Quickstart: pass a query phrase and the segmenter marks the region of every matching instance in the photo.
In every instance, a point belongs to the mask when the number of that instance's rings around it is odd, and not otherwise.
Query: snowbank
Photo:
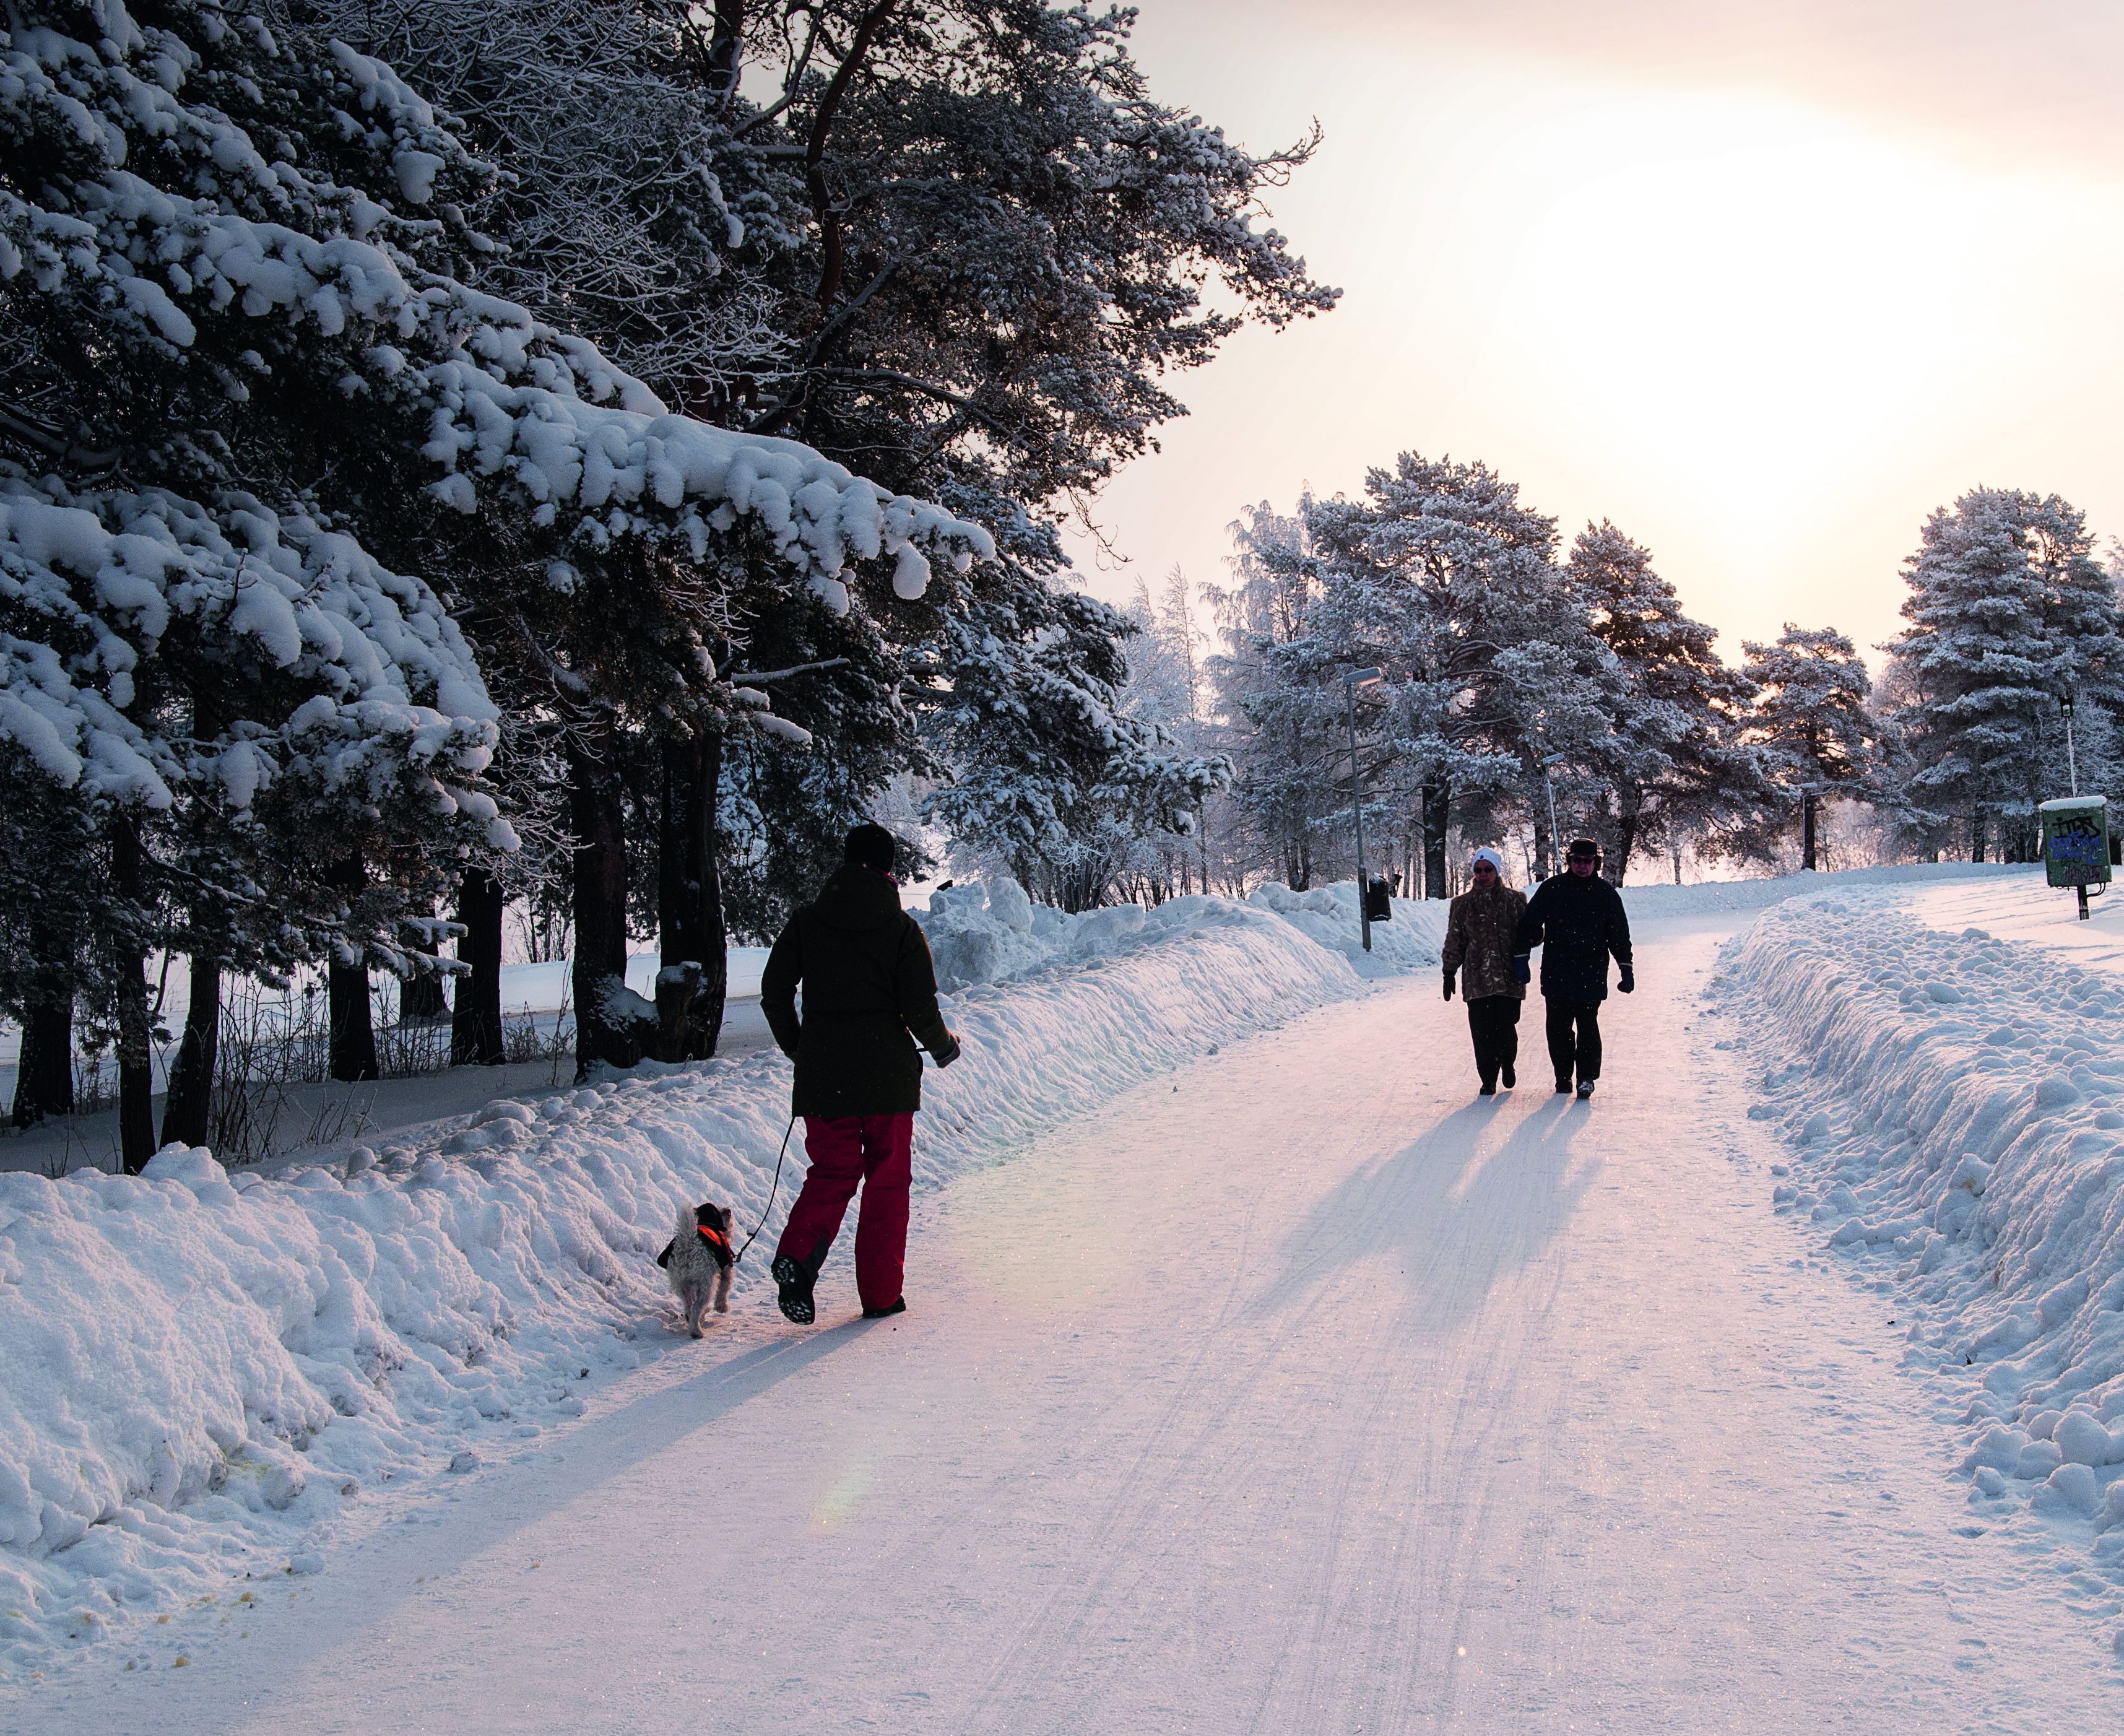
[[[675,1341],[675,1315],[653,1258],[681,1207],[707,1197],[735,1208],[741,1231],[760,1220],[787,1113],[787,1063],[769,1054],[670,1069],[488,1108],[453,1128],[278,1179],[225,1172],[204,1150],[165,1152],[143,1176],[0,1174],[0,1679],[14,1679],[96,1638],[145,1645],[154,1614],[253,1573],[317,1571],[334,1532],[397,1492],[459,1470],[584,1411],[603,1383]],[[1052,924],[1036,967],[1033,923],[1002,887],[925,917],[941,953],[970,960],[992,928],[1017,936],[1027,974],[947,998],[965,1058],[928,1080],[916,1148],[917,1185],[931,1187],[1214,1047],[1363,990],[1324,906],[1295,913],[1199,896]],[[740,1268],[733,1306],[759,1296],[766,1262],[756,1249]],[[796,1153],[761,1241],[770,1248],[803,1166]]]
[[[1018,980],[1043,970],[1102,959],[1165,935],[1192,919],[1175,914],[1223,902],[1196,896],[1149,908],[1125,904],[1073,915],[1034,904],[1014,880],[940,888],[929,896],[928,910],[910,911],[928,939],[941,986],[947,989]],[[1318,944],[1346,957],[1359,976],[1375,979],[1437,962],[1447,907],[1441,902],[1393,899],[1392,921],[1373,924],[1371,952],[1364,951],[1354,882],[1295,893],[1277,882],[1263,884],[1245,901],[1249,907],[1273,913]]]
[[[1924,928],[1896,907],[1896,888],[1843,889],[1780,906],[1725,949],[1710,994],[1726,1010],[1746,1014],[1748,1033],[1718,1044],[1750,1051],[1762,1097],[1750,1117],[1774,1122],[1796,1150],[1773,1199],[1885,1292],[1909,1326],[1906,1365],[1931,1382],[1935,1404],[1957,1423],[1972,1508],[1987,1523],[2059,1525],[2088,1545],[2108,1578],[2124,1583],[2124,979],[2055,952],[2004,942],[1974,926],[1955,934]]]

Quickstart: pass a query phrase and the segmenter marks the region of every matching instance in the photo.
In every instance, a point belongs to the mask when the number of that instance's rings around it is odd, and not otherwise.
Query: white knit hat
[[[1477,849],[1473,853],[1471,863],[1487,861],[1501,877],[1504,873],[1505,866],[1501,854],[1495,848],[1485,845]]]

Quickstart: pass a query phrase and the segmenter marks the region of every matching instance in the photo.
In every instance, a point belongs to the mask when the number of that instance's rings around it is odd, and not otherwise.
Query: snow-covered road
[[[0,1708],[0,1730],[515,1731],[1387,1732],[1412,1730],[2042,1729],[2113,1727],[2119,1691],[2059,1579],[1984,1537],[1903,1375],[1893,1300],[1858,1290],[1768,1204],[1769,1135],[1750,1122],[1737,1064],[1692,1030],[1724,920],[1646,924],[1635,999],[1610,1002],[1608,1075],[1590,1108],[1550,1095],[1534,1002],[1517,1094],[1476,1101],[1462,1013],[1421,973],[1224,1051],[919,1202],[906,1317],[858,1321],[843,1246],[828,1273],[820,1329],[787,1328],[759,1289],[708,1340],[608,1387],[586,1418],[472,1477],[439,1480],[430,1503],[253,1602],[183,1613],[199,1636],[184,1672],[91,1671]]]

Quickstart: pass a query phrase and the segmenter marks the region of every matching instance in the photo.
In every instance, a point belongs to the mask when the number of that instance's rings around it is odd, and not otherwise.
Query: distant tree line
[[[1299,888],[1354,873],[1348,708],[1354,701],[1371,872],[1398,873],[1412,895],[1447,896],[1468,846],[1524,840],[1532,873],[1552,870],[1562,833],[1599,839],[1614,880],[1648,859],[1768,867],[1823,865],[1828,813],[1863,814],[1882,858],[2036,859],[2039,802],[2067,793],[2075,758],[2081,791],[2124,797],[2114,718],[2124,700],[2115,574],[2096,560],[2083,515],[2055,496],[1977,488],[1931,516],[1904,569],[1907,629],[1890,643],[1878,690],[1851,639],[1831,628],[1789,624],[1774,642],[1743,644],[1737,667],[1718,657],[1715,630],[1689,618],[1646,549],[1609,521],[1589,525],[1564,548],[1557,527],[1485,465],[1403,454],[1354,499],[1305,497],[1288,516],[1262,504],[1234,523],[1230,582],[1205,588],[1219,647],[1205,656],[1185,579],[1173,574],[1158,600],[1140,589],[1130,703],[1197,751],[1229,755],[1236,781],[1205,796],[1196,830],[1136,840],[1116,882],[1150,899],[1197,888],[1236,892],[1271,877]],[[1350,693],[1342,674],[1367,667],[1384,676]],[[2075,756],[2064,734],[2066,706],[2073,707]]]
[[[1259,201],[1316,143],[1257,158],[1149,93],[1126,50],[1127,18],[1013,0],[560,4],[557,0],[274,0],[256,16],[196,0],[28,0],[0,40],[0,1014],[24,1029],[15,1118],[67,1112],[82,1041],[115,1047],[125,1160],[204,1136],[224,979],[328,967],[334,1075],[374,1075],[370,976],[388,972],[431,1011],[451,976],[455,1058],[499,1060],[502,911],[515,898],[550,936],[566,910],[581,1064],[712,1053],[722,1015],[725,935],[771,933],[895,779],[922,775],[929,821],[1008,857],[1058,900],[1102,896],[1102,839],[1185,826],[1228,774],[1121,703],[1129,622],[1061,582],[1060,519],[1182,410],[1163,377],[1203,361],[1243,319],[1278,326],[1334,304],[1260,215]],[[188,958],[192,995],[159,1130],[151,1117],[152,958]],[[655,1009],[625,990],[627,941],[656,934],[665,965]]]

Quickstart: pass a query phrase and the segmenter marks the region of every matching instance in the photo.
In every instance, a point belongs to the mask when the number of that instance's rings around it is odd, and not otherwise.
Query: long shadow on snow
[[[1282,1270],[1249,1310],[1257,1317],[1313,1303],[1319,1292],[1357,1264],[1385,1257],[1421,1310],[1416,1319],[1425,1331],[1444,1332],[1478,1313],[1481,1302],[1501,1277],[1536,1260],[1571,1218],[1601,1167],[1597,1159],[1574,1166],[1570,1146],[1591,1119],[1588,1109],[1555,1097],[1526,1112],[1508,1098],[1468,1103],[1448,1114],[1403,1149],[1354,1171],[1293,1228],[1281,1250]],[[1500,1140],[1499,1123],[1511,1114]]]
[[[389,1528],[370,1540],[358,1557],[333,1563],[339,1594],[334,1611],[355,1619],[303,1625],[270,1652],[243,1655],[240,1667],[219,1668],[209,1677],[233,1701],[251,1705],[277,1682],[297,1677],[315,1660],[348,1644],[355,1635],[393,1620],[400,1605],[416,1594],[401,1543],[418,1548],[423,1572],[431,1579],[457,1569],[526,1526],[586,1498],[642,1461],[727,1414],[829,1354],[853,1344],[872,1324],[857,1319],[810,1334],[758,1346],[665,1390],[651,1394],[563,1438],[564,1462],[496,1467],[480,1475],[449,1514],[447,1531]]]

